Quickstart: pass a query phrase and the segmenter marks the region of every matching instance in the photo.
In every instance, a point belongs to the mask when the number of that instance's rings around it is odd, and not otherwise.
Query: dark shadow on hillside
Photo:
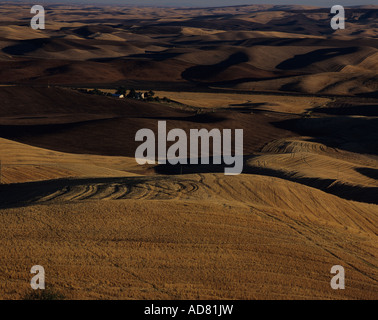
[[[276,66],[277,69],[286,70],[292,70],[304,68],[314,63],[340,56],[354,53],[358,51],[358,47],[351,47],[347,48],[339,48],[321,49],[313,51],[307,54],[297,55],[292,58],[285,61]]]
[[[94,48],[80,40],[70,39],[48,38],[37,38],[39,39],[23,40],[19,41],[17,44],[13,45],[3,48],[3,51],[8,54],[15,55],[21,55],[29,53],[42,48],[47,51],[57,52],[65,50],[72,49],[90,50]]]
[[[361,174],[369,178],[374,179],[378,181],[378,169],[368,168],[360,167],[362,168],[357,168],[354,170]]]
[[[160,52],[158,53],[150,51],[152,52],[145,51],[147,52],[142,54],[137,54],[129,55],[128,58],[143,58],[150,59],[154,61],[162,61],[175,58],[181,55],[179,54],[181,53],[172,53]]]
[[[336,117],[306,118],[302,118],[286,120],[272,123],[278,128],[290,130],[303,136],[308,136],[312,137],[309,141],[321,143],[327,146],[357,153],[366,154],[378,155],[378,118],[357,117],[335,116]]]
[[[227,118],[218,115],[214,115],[210,113],[205,113],[201,114],[197,114],[192,116],[174,117],[139,117],[142,119],[154,119],[160,121],[170,121],[168,120],[180,121],[198,123],[203,123],[208,124],[221,122],[227,120]]]
[[[0,209],[22,207],[32,205],[37,203],[42,205],[50,201],[53,201],[54,195],[59,196],[75,188],[75,187],[97,185],[102,188],[116,184],[123,186],[130,190],[134,187],[143,188],[143,184],[148,182],[162,180],[172,178],[161,176],[150,176],[146,177],[99,178],[58,179],[45,181],[0,185]],[[276,170],[247,166],[245,163],[243,173],[246,174],[252,174],[280,178],[321,190],[327,193],[332,194],[344,199],[368,203],[378,204],[378,187],[363,187],[344,184],[333,179],[305,178],[297,178],[294,173],[290,174]],[[154,168],[157,173],[168,176],[175,175],[185,177],[183,175],[199,173],[220,173],[224,174],[224,165],[160,165]],[[41,199],[50,195],[53,198],[45,202],[37,202]],[[122,198],[127,200],[129,190]],[[249,156],[244,158],[244,162],[251,158]],[[373,173],[369,170],[369,174],[377,174],[375,169]]]
[[[203,65],[191,67],[184,71],[182,74],[183,79],[191,81],[200,80],[205,80],[209,78],[213,77],[230,67],[241,63],[248,62],[249,58],[245,53],[240,52],[232,55],[225,60],[219,63],[212,65]]]
[[[129,177],[127,178],[97,178],[57,179],[44,181],[10,184],[0,184],[0,208],[2,209],[6,208],[19,207],[35,204],[35,202],[42,198],[56,193],[62,190],[67,190],[73,187],[77,186],[98,184],[107,185],[116,183],[125,185],[126,186],[132,186],[143,182],[143,178],[135,177]],[[146,179],[154,179],[154,177],[150,177]]]
[[[99,32],[102,33],[111,33],[115,31],[116,29],[112,26],[108,25],[104,25],[98,24],[100,25],[94,25],[84,26],[74,29],[73,30],[69,27],[65,27],[60,29],[63,30],[72,30],[72,34],[73,33],[83,37],[88,37]]]
[[[271,102],[273,103],[265,103],[267,102],[259,103],[254,103],[249,102],[245,103],[237,104],[232,104],[227,108],[223,108],[222,110],[235,112],[246,113],[254,113],[259,114],[257,113],[262,113],[273,112],[269,110],[265,110],[264,107],[273,106],[279,106],[278,104]]]
[[[375,92],[368,92],[356,94],[356,97],[371,98],[378,99],[378,91],[373,91]]]
[[[32,136],[45,135],[53,133],[62,133],[76,127],[80,127],[85,124],[94,124],[108,121],[109,119],[100,119],[96,120],[90,120],[71,123],[54,124],[34,125],[0,125],[0,137],[7,139],[15,139],[23,137]]]
[[[290,174],[277,170],[248,166],[246,162],[252,157],[246,156],[244,159],[244,165],[243,174],[252,174],[280,178],[318,189],[327,193],[332,194],[344,199],[369,203],[378,204],[378,200],[377,196],[378,192],[378,187],[363,187],[344,184],[333,179],[309,178],[300,178],[295,176],[295,173]],[[156,166],[155,171],[160,174],[171,175],[200,174],[198,173],[224,173],[225,167],[231,167],[224,164],[218,165],[209,164],[211,165],[180,165],[182,164],[174,165],[166,164]],[[209,163],[213,163],[211,159]]]
[[[276,75],[272,76],[264,76],[250,77],[244,78],[246,77],[231,80],[219,81],[205,82],[207,86],[217,86],[221,87],[223,86],[230,87],[234,86],[248,82],[254,82],[272,80],[276,80],[280,79],[291,78],[291,77],[300,75],[302,74],[296,73],[290,73],[289,75],[283,74],[276,72]]]
[[[319,108],[313,109],[314,112],[327,114],[330,115],[350,115],[371,116],[378,116],[378,105],[358,105],[354,106],[336,107],[323,108]]]

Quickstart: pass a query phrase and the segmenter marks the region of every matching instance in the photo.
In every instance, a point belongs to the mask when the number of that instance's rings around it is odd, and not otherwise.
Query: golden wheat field
[[[376,204],[343,199],[348,185],[361,190],[370,188],[373,199],[377,185],[376,180],[357,172],[355,168],[375,169],[378,161],[370,157],[331,148],[321,144],[308,141],[303,138],[274,140],[246,161],[245,173],[239,176],[226,176],[222,173],[204,173],[167,176],[142,171],[132,158],[64,153],[31,146],[1,138],[2,183],[0,187],[2,197],[1,222],[1,255],[6,258],[2,275],[2,299],[23,299],[30,291],[30,266],[40,263],[47,271],[47,286],[68,299],[375,299],[377,292],[377,228],[378,212]],[[330,268],[334,265],[344,265],[347,273],[347,291],[335,291],[330,288]],[[279,171],[282,176],[270,176],[253,173],[258,169]],[[322,179],[335,178],[329,190],[319,190]],[[314,179],[305,183],[300,179]]]
[[[29,30],[30,5],[1,2],[0,8],[0,84],[0,300],[20,300],[33,298],[31,266],[40,265],[45,268],[47,299],[87,300],[378,300],[378,46],[376,26],[377,6],[346,7],[348,29],[335,31],[329,28],[329,8],[297,5],[256,5],[198,8],[177,8],[48,4],[46,30]],[[179,165],[159,163],[138,165],[135,152],[142,142],[135,137],[142,128],[157,137],[163,120],[167,130],[178,129],[187,136],[194,130],[243,130],[243,149],[240,157],[243,167],[239,175],[225,175],[225,163],[190,163],[191,153]],[[345,289],[333,290],[331,268],[337,264],[345,268]],[[230,144],[229,153],[235,152],[238,140]],[[156,138],[154,152],[164,144]],[[209,157],[216,154],[214,138]],[[171,146],[177,141],[169,138],[166,145]]]
[[[57,182],[52,193],[31,206],[3,211],[1,217],[1,233],[6,236],[1,240],[2,254],[8,257],[5,269],[7,284],[5,298],[22,298],[28,290],[28,268],[37,261],[48,270],[47,284],[68,298],[112,299],[117,298],[160,299],[372,299],[376,297],[375,269],[377,206],[345,201],[310,188],[302,188],[295,184],[276,179],[256,176],[241,176],[230,180],[216,174],[189,176],[185,178],[116,180],[98,182],[82,181],[81,185]],[[338,293],[329,287],[329,267],[338,264],[346,265],[348,291]],[[297,198],[302,199],[300,206]]]

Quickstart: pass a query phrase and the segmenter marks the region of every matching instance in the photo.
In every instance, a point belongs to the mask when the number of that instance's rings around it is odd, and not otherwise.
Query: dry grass
[[[309,109],[321,106],[330,101],[331,99],[314,97],[295,97],[291,96],[265,95],[256,95],[251,92],[251,94],[210,93],[194,92],[181,92],[155,91],[156,95],[160,97],[166,97],[172,100],[191,106],[207,109],[236,108],[256,108],[261,110],[265,110],[288,113],[302,113]]]
[[[0,138],[0,148],[2,151],[0,155],[0,159],[2,167],[1,174],[1,179],[2,183],[15,183],[53,179],[67,177],[114,177],[137,176],[141,173],[141,167],[138,166],[134,158],[122,157],[113,157],[90,155],[86,155],[63,153],[30,146],[9,140]]]
[[[276,140],[266,145],[262,150],[262,154],[247,161],[247,165],[255,167],[274,170],[293,175],[298,178],[331,179],[336,181],[333,183],[347,184],[357,187],[378,187],[378,181],[372,177],[363,174],[358,171],[359,168],[363,168],[373,170],[378,167],[378,162],[375,158],[361,155],[358,156],[354,153],[328,147],[323,144],[309,141],[311,139],[303,137],[302,139],[284,139]]]
[[[0,217],[1,233],[1,254],[7,256],[1,278],[1,298],[12,299],[22,298],[30,280],[29,270],[32,265],[39,264],[45,266],[48,282],[69,299],[117,299],[126,298],[151,299],[377,299],[377,231],[378,213],[377,206],[343,200],[314,189],[275,178],[250,175],[227,177],[221,175],[206,174],[190,176],[163,178],[144,178],[133,183],[125,179],[129,191],[118,201],[100,200],[102,191],[106,200],[106,188],[96,189],[85,183],[92,191],[80,199],[82,192],[79,188],[55,198],[41,197],[40,204],[14,209],[2,209]],[[329,285],[331,267],[337,264],[345,265],[347,276],[347,290],[333,291]]]

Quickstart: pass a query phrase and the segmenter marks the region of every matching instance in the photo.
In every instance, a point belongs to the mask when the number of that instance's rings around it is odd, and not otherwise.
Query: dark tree
[[[135,89],[131,88],[129,94],[126,96],[129,98],[136,98],[136,93]]]
[[[123,86],[121,86],[117,88],[116,94],[122,95],[126,96],[126,92],[127,92],[126,88]]]

